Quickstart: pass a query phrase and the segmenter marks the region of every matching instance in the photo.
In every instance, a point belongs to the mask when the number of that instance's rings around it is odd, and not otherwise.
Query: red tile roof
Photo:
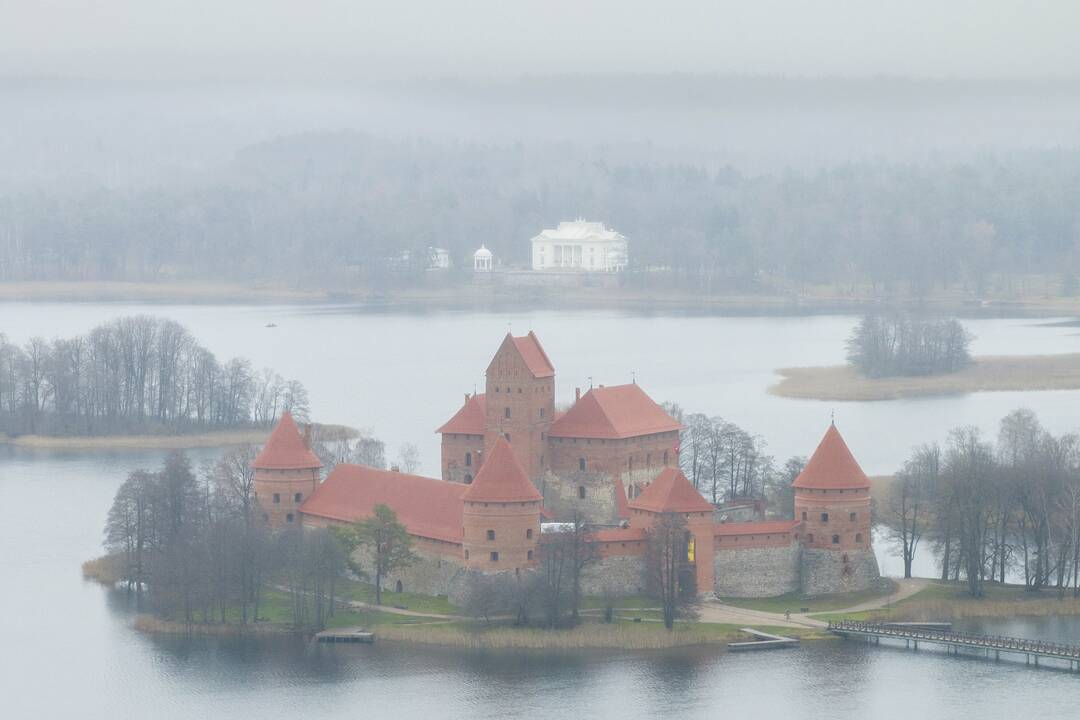
[[[665,468],[650,485],[646,487],[638,497],[628,503],[628,508],[659,512],[710,512],[715,508],[693,486],[681,471],[675,468]]]
[[[718,524],[714,527],[714,536],[726,536],[756,534],[789,533],[799,526],[800,521],[794,520],[784,520],[780,521],[738,522],[730,522]]]
[[[285,411],[270,436],[266,444],[252,464],[253,469],[313,469],[322,467],[322,463],[310,449],[301,434],[289,411]]]
[[[469,486],[420,476],[350,464],[339,464],[301,506],[301,513],[339,521],[352,522],[372,516],[375,504],[384,504],[392,509],[411,534],[451,542],[461,542],[463,506],[462,496]]]
[[[830,426],[805,468],[793,482],[793,487],[808,489],[858,489],[871,487],[869,480],[848,448],[834,424]]]
[[[590,534],[590,538],[597,542],[639,541],[647,539],[647,531],[643,528],[612,528],[608,529],[597,530]]]
[[[530,331],[527,336],[517,337],[509,336],[522,358],[534,377],[539,378],[555,376],[555,370],[534,332]]]
[[[486,402],[484,394],[472,394],[465,402],[455,415],[443,425],[435,431],[438,433],[449,434],[459,434],[480,435],[484,434],[486,414]]]
[[[475,478],[462,496],[463,500],[471,502],[517,502],[542,501],[542,496],[528,478],[508,442],[500,437],[496,442]]]
[[[680,430],[682,426],[656,403],[636,384],[592,388],[584,395],[563,415],[554,421],[549,432],[549,436],[603,439],[619,439]]]

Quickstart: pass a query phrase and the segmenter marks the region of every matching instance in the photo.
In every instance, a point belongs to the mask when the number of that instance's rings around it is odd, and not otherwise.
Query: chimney
[[[465,393],[464,396],[466,404],[469,401],[470,397],[469,393]]]
[[[580,387],[576,387],[575,390],[575,402],[579,401],[581,396],[581,391]]]

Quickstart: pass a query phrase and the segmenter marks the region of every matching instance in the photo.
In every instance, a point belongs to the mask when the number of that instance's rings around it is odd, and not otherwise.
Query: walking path
[[[894,580],[896,587],[893,593],[846,608],[810,613],[791,613],[789,620],[783,614],[738,607],[715,600],[704,602],[700,609],[699,621],[706,622],[746,625],[768,625],[781,627],[828,628],[828,622],[810,616],[824,612],[836,614],[856,613],[883,608],[910,597],[927,587],[931,581],[920,578]]]

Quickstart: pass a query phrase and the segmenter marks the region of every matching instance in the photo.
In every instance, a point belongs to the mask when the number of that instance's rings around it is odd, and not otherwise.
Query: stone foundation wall
[[[879,569],[873,550],[850,550],[844,551],[824,550],[807,548],[802,551],[802,593],[807,596],[814,596],[842,592],[851,592],[865,590],[873,586],[880,578]]]
[[[451,595],[465,574],[463,563],[457,559],[423,552],[414,547],[414,551],[419,559],[413,565],[382,578],[382,590],[395,591],[400,580],[404,592],[416,593],[434,596]],[[369,581],[374,582],[370,554],[366,548],[358,548],[353,554],[353,559],[359,563],[362,569],[371,574]]]
[[[783,546],[733,549],[717,548],[714,558],[715,578],[715,593],[721,597],[772,597],[798,591],[800,587],[800,546],[796,541]]]
[[[585,568],[582,577],[583,592],[587,595],[613,594],[618,595],[635,595],[644,593],[646,583],[644,561],[640,555],[620,555],[606,557],[592,563]]]
[[[544,508],[554,515],[556,521],[572,521],[575,510],[579,512],[587,522],[606,524],[613,524],[617,522],[616,485],[613,477],[605,473],[573,471],[560,476],[550,473],[545,474],[540,484],[540,488],[544,498]],[[585,487],[585,498],[580,497],[580,487]]]

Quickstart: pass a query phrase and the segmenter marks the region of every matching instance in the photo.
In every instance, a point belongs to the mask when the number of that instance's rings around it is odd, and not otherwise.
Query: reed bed
[[[136,616],[132,626],[138,631],[147,633],[173,635],[231,636],[247,634],[285,634],[293,632],[288,626],[271,623],[253,624],[225,623],[190,623],[160,618],[146,614],[141,614]]]
[[[1031,616],[1080,615],[1080,599],[1068,596],[1063,598],[1049,597],[1023,600],[957,599],[914,600],[904,602],[890,610],[872,611],[866,615],[871,620],[920,621],[942,621],[969,618],[997,618]]]
[[[121,579],[122,559],[114,555],[105,555],[86,561],[81,565],[83,577],[110,586],[115,584]]]
[[[700,625],[678,626],[669,633],[658,623],[639,624],[586,624],[570,630],[551,630],[507,627],[477,628],[458,624],[415,626],[380,626],[375,630],[379,639],[425,644],[464,647],[474,649],[538,649],[549,650],[614,649],[643,650],[724,643],[741,635],[735,627],[715,625]]]

